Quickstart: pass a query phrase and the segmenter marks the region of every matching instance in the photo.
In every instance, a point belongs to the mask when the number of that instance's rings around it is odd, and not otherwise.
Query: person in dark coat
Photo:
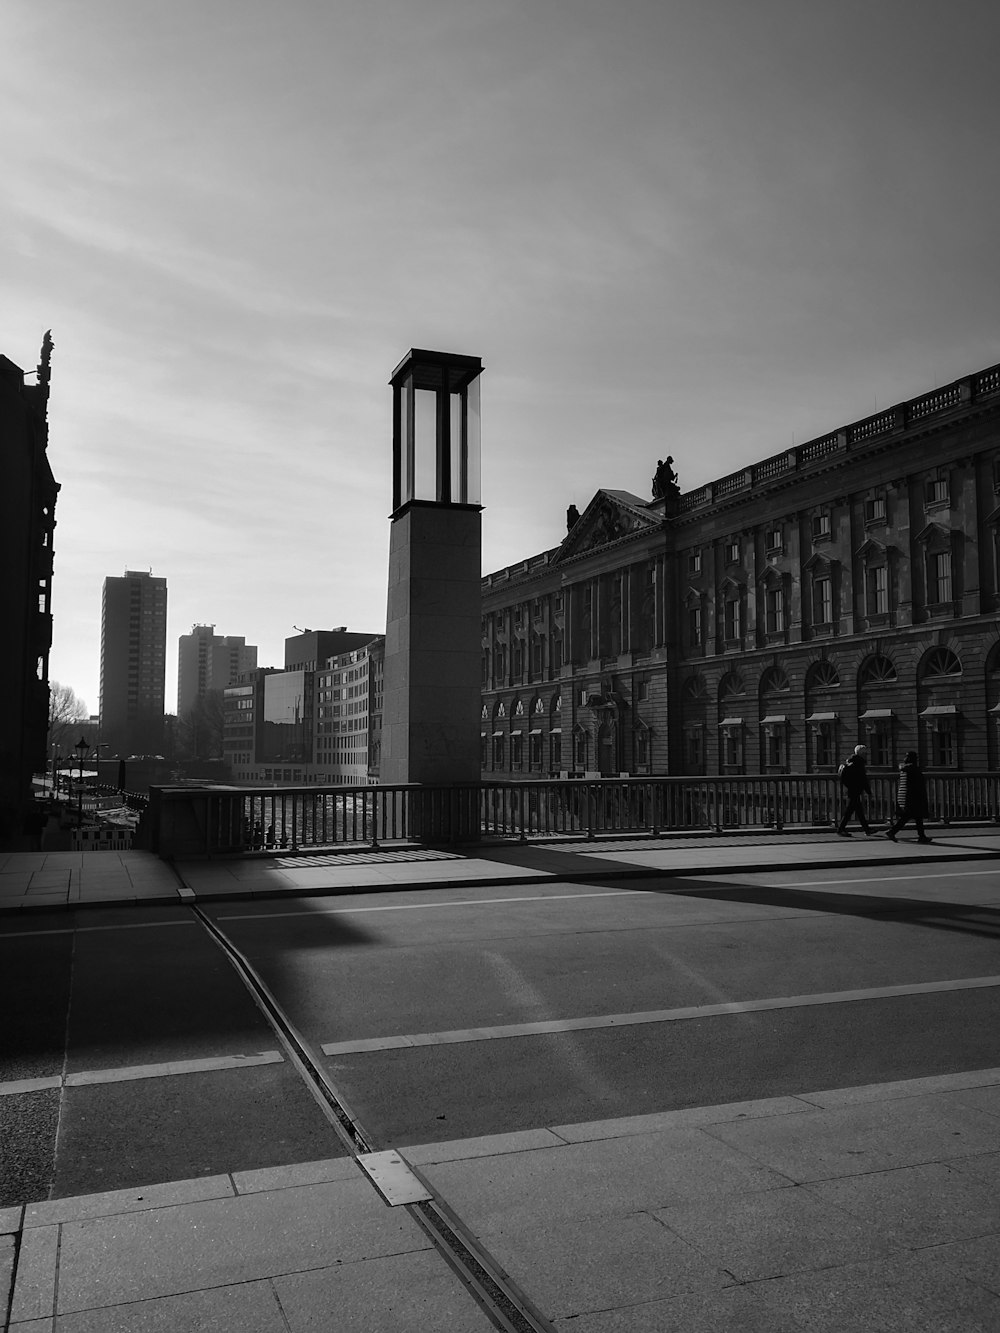
[[[841,836],[852,836],[846,826],[852,815],[856,816],[861,827],[866,836],[871,836],[873,831],[867,819],[863,805],[863,797],[870,795],[870,786],[867,773],[867,747],[859,744],[840,770],[840,779],[846,795],[847,802],[836,831]]]
[[[895,841],[898,832],[911,818],[915,824],[918,843],[932,843],[931,839],[926,836],[923,821],[927,813],[926,782],[915,751],[908,751],[899,767],[896,813],[885,833],[890,840]]]

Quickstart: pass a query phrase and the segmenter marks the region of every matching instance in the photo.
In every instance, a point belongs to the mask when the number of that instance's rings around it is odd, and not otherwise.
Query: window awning
[[[503,737],[504,733],[502,730],[497,730],[492,733],[494,738],[499,737]]]
[[[550,729],[550,734],[557,734],[561,735],[561,731],[562,731],[561,727],[554,727]]]
[[[987,711],[990,713],[995,714],[1000,714],[1000,702],[999,702]]]
[[[811,723],[813,722],[836,721],[839,715],[835,712],[814,712],[806,717],[806,721]]]
[[[529,734],[533,736],[539,735],[543,734],[540,728],[534,728],[530,730]]]
[[[956,715],[958,711],[957,706],[953,705],[937,705],[929,706],[921,711],[920,716],[952,716]]]
[[[859,720],[863,720],[868,721],[882,719],[890,719],[894,716],[893,709],[879,709],[871,708],[859,715]]]
[[[723,728],[728,727],[739,727],[744,725],[744,718],[740,717],[726,717],[720,721],[719,726]]]
[[[512,736],[518,736],[522,735],[522,728],[512,728],[510,734]]]
[[[774,724],[782,724],[787,722],[787,715],[778,715],[770,714],[761,719],[761,725]]]

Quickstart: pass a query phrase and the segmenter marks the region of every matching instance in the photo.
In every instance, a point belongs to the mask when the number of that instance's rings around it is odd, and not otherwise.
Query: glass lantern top
[[[390,383],[393,390],[393,513],[415,501],[426,504],[479,506],[481,470],[479,378],[483,368],[479,357],[412,349],[394,370]]]

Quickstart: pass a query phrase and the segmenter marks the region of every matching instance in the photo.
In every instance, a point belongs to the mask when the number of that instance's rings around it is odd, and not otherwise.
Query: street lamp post
[[[80,740],[75,744],[74,748],[77,752],[79,769],[78,794],[78,827],[82,826],[83,784],[83,767],[91,746],[86,738],[81,736]]]
[[[55,809],[58,792],[58,778],[59,766],[62,761],[62,757],[57,752],[56,747],[53,747],[53,761],[51,795],[51,800],[52,808]]]

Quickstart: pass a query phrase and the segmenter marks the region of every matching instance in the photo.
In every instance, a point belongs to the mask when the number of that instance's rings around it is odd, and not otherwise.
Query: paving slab
[[[490,1333],[495,1327],[437,1253],[426,1250],[327,1267],[319,1270],[276,1278],[273,1284],[287,1322],[287,1333],[374,1333]]]
[[[878,1103],[872,1102],[801,1116],[793,1115],[705,1126],[702,1131],[797,1183],[854,1175],[996,1151],[1000,1146],[1000,1120],[970,1107],[938,1107],[932,1095]]]
[[[930,1260],[930,1250],[915,1254],[894,1255],[888,1259],[800,1274],[756,1284],[752,1290],[767,1312],[768,1326],[775,1333],[904,1333],[994,1333],[1000,1325],[1000,1299],[960,1274]]]
[[[288,1328],[271,1281],[256,1281],[68,1314],[62,1314],[53,1320],[11,1325],[11,1333],[195,1333],[278,1333],[288,1333]]]
[[[780,1276],[797,1271],[823,1269],[890,1255],[892,1247],[873,1225],[868,1225],[800,1187],[790,1186],[785,1189],[728,1198],[721,1209],[716,1201],[658,1209],[654,1216],[696,1250],[742,1282]]]
[[[615,1218],[612,1226],[605,1217],[546,1219],[543,1213],[533,1224],[520,1221],[483,1232],[482,1239],[493,1256],[525,1289],[525,1277],[530,1274],[530,1298],[554,1320],[695,1291],[705,1294],[732,1284],[732,1275],[645,1211]]]
[[[363,1259],[428,1248],[426,1236],[403,1210],[386,1208],[368,1184],[359,1179],[241,1196],[63,1225],[59,1258],[59,1313],[177,1294],[194,1289],[221,1286]]]
[[[917,1249],[1000,1232],[1000,1199],[985,1181],[940,1162],[814,1183],[804,1188],[812,1196],[875,1228],[895,1249]]]

